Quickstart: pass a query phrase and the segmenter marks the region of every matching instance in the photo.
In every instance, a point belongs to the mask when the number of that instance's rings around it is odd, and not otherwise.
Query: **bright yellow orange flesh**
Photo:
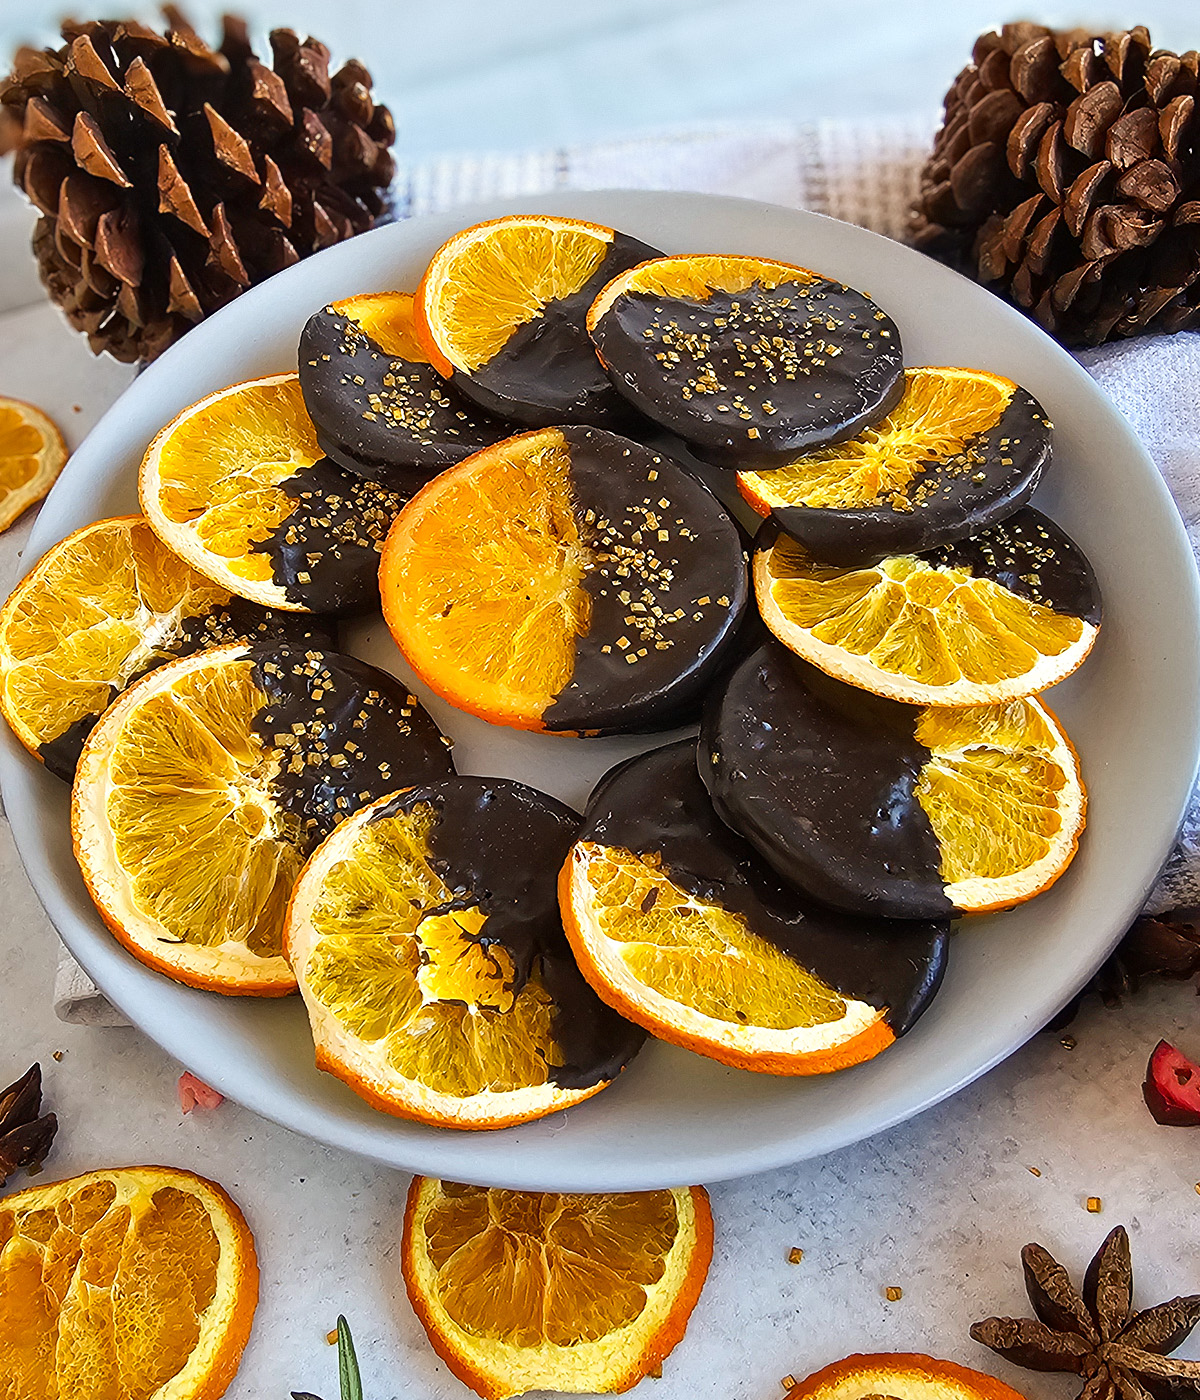
[[[943,1360],[920,1354],[886,1353],[849,1356],[807,1377],[791,1388],[784,1400],[888,1400],[1025,1400],[1021,1394],[992,1376]]]
[[[433,1345],[457,1377],[487,1400],[501,1400],[533,1390],[603,1394],[626,1390],[658,1367],[682,1336],[705,1279],[712,1252],[712,1221],[706,1193],[699,1187],[614,1195],[531,1193],[481,1188],[416,1177],[409,1192],[402,1246],[403,1271],[409,1297]]]
[[[739,492],[759,514],[766,516],[776,507],[801,506],[842,510],[886,505],[898,510],[912,510],[915,504],[910,491],[914,478],[930,462],[944,462],[962,452],[970,441],[997,423],[1018,387],[1010,380],[978,370],[924,367],[906,370],[904,397],[885,419],[852,439],[796,457],[793,461],[772,470],[738,472]]]
[[[781,534],[773,545],[755,553],[754,578],[760,611],[769,629],[792,651],[839,679],[893,699],[927,705],[952,707],[1003,702],[1039,692],[1061,680],[1084,661],[1099,628],[1079,618],[1056,613],[962,567],[933,567],[918,556],[894,555],[871,567],[837,567],[818,564],[794,541]]]
[[[0,532],[12,525],[27,508],[45,496],[67,461],[68,453],[62,434],[52,420],[40,410],[20,400],[0,397]]]
[[[873,1056],[895,1039],[881,1009],[843,997],[795,961],[751,931],[741,916],[702,902],[673,883],[655,858],[583,841],[572,849],[559,881],[564,924],[580,969],[604,1001],[657,1037],[737,1067],[777,1074],[814,1074],[842,1068]]]
[[[435,814],[428,804],[388,817],[377,816],[387,797],[351,816],[312,856],[296,886],[287,918],[286,949],[309,1014],[319,1066],[340,1078],[377,1109],[441,1126],[487,1129],[535,1119],[584,1099],[604,1088],[604,1081],[582,1089],[563,1089],[552,1080],[552,1066],[561,1062],[553,1030],[555,1007],[537,969],[514,996],[512,959],[502,945],[484,949],[475,939],[487,920],[478,907],[439,912],[454,897],[431,864],[429,840]]]
[[[489,361],[506,344],[516,328],[537,317],[548,304],[576,292],[585,285],[604,261],[614,236],[612,229],[580,221],[537,215],[507,217],[473,226],[456,234],[434,254],[416,295],[416,330],[430,361],[442,374],[471,373]]]
[[[521,728],[539,728],[543,711],[571,679],[576,638],[588,632],[591,602],[582,582],[590,559],[573,512],[568,448],[560,431],[552,428],[513,437],[477,453],[434,479],[411,500],[394,522],[383,550],[380,577],[384,616],[397,645],[423,681],[454,706],[495,722]]]
[[[588,311],[587,324],[590,332],[620,295],[639,294],[704,301],[715,291],[736,294],[756,285],[769,289],[790,283],[808,285],[820,275],[802,267],[755,257],[719,255],[681,255],[651,260],[621,273],[604,287]]]
[[[333,310],[354,322],[385,354],[416,363],[428,363],[428,357],[416,336],[414,325],[414,297],[409,293],[387,292],[356,295],[333,303]]]
[[[30,1188],[0,1200],[0,1390],[18,1400],[219,1400],[234,1377],[249,1334],[257,1300],[258,1272],[253,1239],[240,1211],[221,1188],[189,1172],[157,1167],[136,1167],[93,1172],[62,1182]]]
[[[167,657],[157,643],[176,634],[180,622],[226,604],[231,596],[168,550],[139,515],[95,522],[55,545],[13,591],[0,614],[0,708],[21,742],[33,752],[87,716],[98,716],[129,680]]]

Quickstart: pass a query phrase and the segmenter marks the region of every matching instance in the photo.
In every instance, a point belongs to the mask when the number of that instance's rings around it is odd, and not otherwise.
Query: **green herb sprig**
[[[352,1336],[347,1320],[343,1315],[339,1315],[337,1321],[338,1357],[340,1400],[364,1400],[360,1373]],[[308,1392],[291,1392],[292,1400],[321,1400],[318,1396]]]

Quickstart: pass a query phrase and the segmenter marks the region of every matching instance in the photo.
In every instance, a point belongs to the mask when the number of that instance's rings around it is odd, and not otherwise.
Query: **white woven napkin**
[[[899,239],[905,236],[907,212],[917,188],[917,175],[935,129],[934,115],[894,123],[756,123],[683,130],[643,138],[514,155],[457,156],[400,168],[394,189],[399,217],[436,212],[481,199],[549,192],[558,189],[641,188],[687,190],[754,198],[824,213]],[[1193,387],[1200,382],[1200,333],[1184,333],[1165,339],[1149,338],[1082,354],[1080,360],[1130,419],[1175,494],[1194,546],[1200,551],[1200,398]],[[1200,800],[1195,795],[1179,842],[1147,907],[1152,912],[1200,902]],[[89,1025],[127,1024],[64,951],[55,986],[55,1010],[61,1019]]]

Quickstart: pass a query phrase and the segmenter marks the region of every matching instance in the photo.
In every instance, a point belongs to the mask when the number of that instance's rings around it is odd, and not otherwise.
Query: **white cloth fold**
[[[627,140],[513,155],[454,156],[398,169],[394,200],[399,218],[435,212],[487,198],[545,193],[556,189],[657,188],[742,196],[820,212],[901,240],[936,121],[934,114],[884,124],[837,122],[714,125]],[[1080,354],[1080,360],[1126,415],[1157,464],[1180,507],[1193,545],[1200,552],[1200,353],[1200,333],[1185,333],[1167,338],[1145,338]],[[1200,902],[1200,800],[1194,795],[1179,841],[1147,906],[1151,913]],[[64,950],[55,986],[55,1010],[61,1019],[91,1025],[126,1024]]]

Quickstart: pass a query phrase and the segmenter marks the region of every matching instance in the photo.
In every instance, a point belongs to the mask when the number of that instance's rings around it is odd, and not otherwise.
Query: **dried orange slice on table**
[[[739,665],[707,710],[701,738],[699,769],[718,812],[782,878],[838,909],[897,918],[932,918],[1011,907],[1047,889],[1070,865],[1083,827],[1086,799],[1075,751],[1054,716],[1033,697],[989,706],[920,708],[887,700],[833,680],[772,642]]]
[[[899,922],[837,913],[780,881],[749,845],[718,818],[697,772],[696,742],[689,740],[652,751],[620,765],[601,781],[588,804],[582,829],[559,878],[565,928],[581,969],[603,1000],[657,1037],[740,1069],[802,1076],[841,1069],[874,1057],[910,1028],[929,1005],[945,972],[948,920]]]
[[[242,1213],[221,1187],[189,1172],[161,1167],[133,1167],[91,1172],[62,1182],[29,1188],[0,1200],[0,1370],[6,1394],[21,1400],[116,1400],[219,1400],[235,1376],[250,1331],[258,1296],[258,1269],[253,1239]]]
[[[554,880],[579,824],[575,812],[523,784],[498,779],[460,778],[413,789],[366,808],[337,829],[306,865],[289,908],[285,946],[310,1015],[319,1066],[337,1076],[378,1109],[441,1126],[486,1129],[528,1121],[581,1101],[602,1090],[637,1052],[644,1036],[601,1003],[579,974],[563,935]]]
[[[492,414],[534,427],[568,422],[619,428],[636,417],[628,403],[614,390],[596,359],[586,328],[587,309],[605,284],[621,271],[658,254],[655,249],[613,229],[582,221],[542,215],[515,215],[479,224],[458,232],[435,252],[415,296],[416,331],[433,366],[467,396]]]
[[[353,296],[331,304],[309,318],[302,333],[298,353],[300,386],[322,450],[347,472],[412,491],[435,473],[512,431],[466,399],[429,363],[429,357],[415,337],[411,294],[386,292]]]
[[[951,1362],[921,1354],[886,1353],[851,1355],[812,1374],[790,1388],[783,1400],[874,1400],[884,1395],[891,1400],[1025,1400],[1021,1394],[993,1376]]]
[[[236,995],[285,995],[297,984],[282,951],[283,920],[292,886],[305,857],[339,821],[386,790],[453,772],[445,742],[433,722],[399,681],[359,661],[324,650],[234,645],[198,653],[157,669],[124,692],[92,731],[80,760],[73,789],[72,828],[75,850],[88,889],[110,931],[141,961],[188,985]]]
[[[458,1378],[486,1400],[502,1400],[537,1389],[571,1393],[625,1392],[657,1369],[681,1338],[704,1283],[712,1255],[713,1227],[707,1194],[701,1186],[615,1195],[519,1192],[463,1185],[417,1176],[409,1191],[402,1242],[402,1266],[409,1298],[436,1351]]]
[[[892,699],[937,707],[1000,703],[1039,692],[1061,681],[1082,663],[1097,637],[1101,616],[1099,589],[1087,557],[1063,531],[1039,511],[1026,507],[974,537],[919,555],[897,555],[860,567],[824,565],[769,522],[761,530],[755,546],[754,577],[760,612],[767,626],[789,649],[834,677]]]
[[[138,480],[142,509],[151,526],[168,547],[204,575],[235,594],[258,604],[287,610],[337,613],[365,610],[377,601],[378,554],[388,529],[408,494],[345,472],[324,456],[304,403],[297,374],[282,374],[227,387],[189,406],[155,437],[143,460]]]
[[[0,708],[19,740],[57,775],[71,780],[86,737],[102,712],[131,681],[176,657],[237,640],[317,645],[333,640],[325,626],[300,615],[261,608],[237,598],[196,571],[164,546],[141,516],[131,515],[89,524],[50,549],[13,591],[0,614]]]
[[[0,397],[0,532],[11,526],[26,509],[46,495],[67,461],[68,451],[61,432],[49,416],[32,405],[16,399]]]
[[[1050,455],[1050,424],[1034,397],[1007,378],[979,370],[939,367],[906,369],[904,395],[886,418],[850,439],[799,456],[776,468],[739,471],[738,489],[757,514],[768,516],[823,563],[847,563],[906,553],[917,553],[953,542],[996,523],[1029,501]]]
[[[711,492],[668,459],[623,437],[593,428],[564,427],[523,434],[486,449],[432,480],[401,512],[386,541],[380,575],[384,615],[395,641],[420,678],[451,704],[494,722],[520,728],[585,734],[666,727],[701,696],[734,642],[749,597],[739,531]]]

